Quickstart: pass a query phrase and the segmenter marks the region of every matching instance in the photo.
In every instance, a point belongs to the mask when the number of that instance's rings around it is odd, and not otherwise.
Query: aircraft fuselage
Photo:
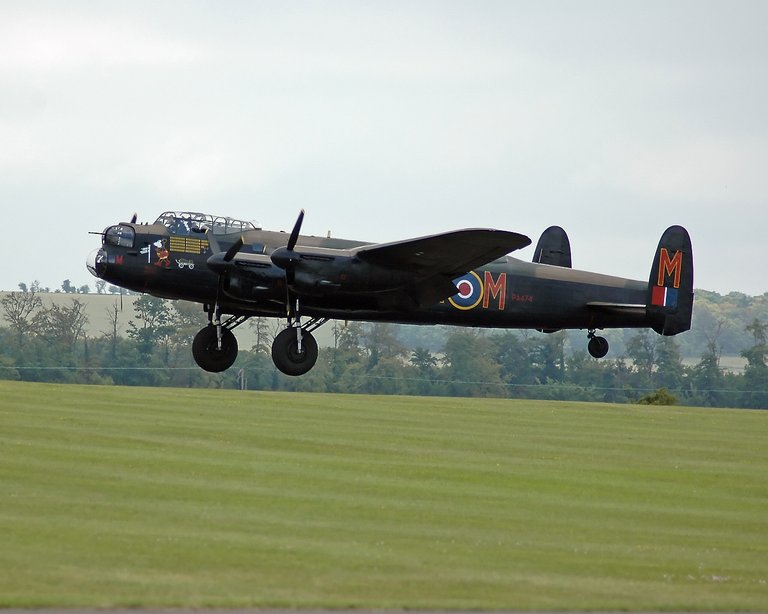
[[[387,309],[382,290],[358,280],[334,278],[325,261],[327,283],[302,293],[302,311],[305,315],[335,319],[538,329],[567,328],[586,329],[597,328],[651,326],[644,307],[649,285],[645,282],[549,265],[525,262],[509,255],[453,280],[460,293],[427,307],[403,308],[395,304]],[[101,279],[130,290],[170,299],[180,299],[210,305],[216,301],[219,276],[207,265],[212,253],[205,234],[175,235],[162,225],[121,224],[135,230],[134,245],[128,246],[105,243],[93,255],[93,268]],[[285,284],[282,273],[269,266],[268,255],[286,242],[286,233],[256,230],[244,233],[243,276],[222,289],[221,304],[224,312],[242,315],[283,317],[285,311]],[[327,248],[336,251],[365,244],[360,242],[301,235],[299,243],[302,247]],[[407,271],[388,271],[383,286],[407,285],[411,273]],[[600,310],[587,307],[588,303],[638,305],[636,312],[625,309],[616,314],[608,308]],[[219,240],[223,248],[229,247],[239,235],[224,235]],[[356,267],[345,263],[348,279]],[[375,278],[367,269],[366,277]]]

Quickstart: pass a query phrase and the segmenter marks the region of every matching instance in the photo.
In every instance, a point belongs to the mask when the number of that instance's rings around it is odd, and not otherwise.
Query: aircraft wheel
[[[604,337],[596,336],[589,339],[588,350],[591,356],[595,358],[603,358],[609,352],[609,342]]]
[[[297,334],[295,328],[286,328],[275,337],[272,346],[272,358],[276,367],[286,375],[297,376],[305,374],[315,365],[318,355],[318,346],[314,337],[309,332],[302,332],[302,347],[300,353],[298,349]]]
[[[238,350],[238,344],[235,336],[230,330],[223,328],[221,350],[218,349],[216,326],[209,325],[199,331],[194,338],[192,346],[192,351],[195,362],[203,369],[209,372],[221,372],[231,367],[237,358]]]

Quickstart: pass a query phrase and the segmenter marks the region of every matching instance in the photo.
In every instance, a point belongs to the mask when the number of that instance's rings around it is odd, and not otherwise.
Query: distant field
[[[275,607],[600,610],[765,610],[768,601],[768,412],[663,408],[524,401],[351,396],[50,385],[0,382],[0,607]]]

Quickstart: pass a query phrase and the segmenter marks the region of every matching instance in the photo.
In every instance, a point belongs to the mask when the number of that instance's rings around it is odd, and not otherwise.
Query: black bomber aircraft
[[[493,229],[466,229],[383,244],[301,235],[303,209],[290,233],[263,230],[249,222],[193,212],[165,212],[153,224],[140,224],[134,219],[107,227],[102,233],[102,245],[88,256],[87,267],[94,276],[127,289],[160,297],[202,303],[209,323],[197,333],[191,346],[194,359],[203,370],[221,372],[233,365],[239,349],[233,330],[252,316],[285,317],[287,325],[272,342],[272,359],[279,370],[289,375],[303,375],[315,365],[319,350],[312,332],[330,319],[503,328],[529,328],[547,332],[563,329],[586,329],[590,355],[599,359],[608,353],[608,342],[595,331],[607,328],[650,328],[662,335],[674,335],[690,329],[693,301],[693,255],[689,233],[681,226],[670,226],[661,236],[647,282],[572,269],[570,242],[564,230],[554,225],[543,232],[530,263],[507,255],[532,243],[523,234]]]

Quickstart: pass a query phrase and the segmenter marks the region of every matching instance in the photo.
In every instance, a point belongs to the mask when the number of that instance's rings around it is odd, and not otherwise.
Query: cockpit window
[[[104,234],[104,243],[107,245],[111,245],[130,248],[134,247],[135,231],[131,226],[117,225],[108,228]]]

